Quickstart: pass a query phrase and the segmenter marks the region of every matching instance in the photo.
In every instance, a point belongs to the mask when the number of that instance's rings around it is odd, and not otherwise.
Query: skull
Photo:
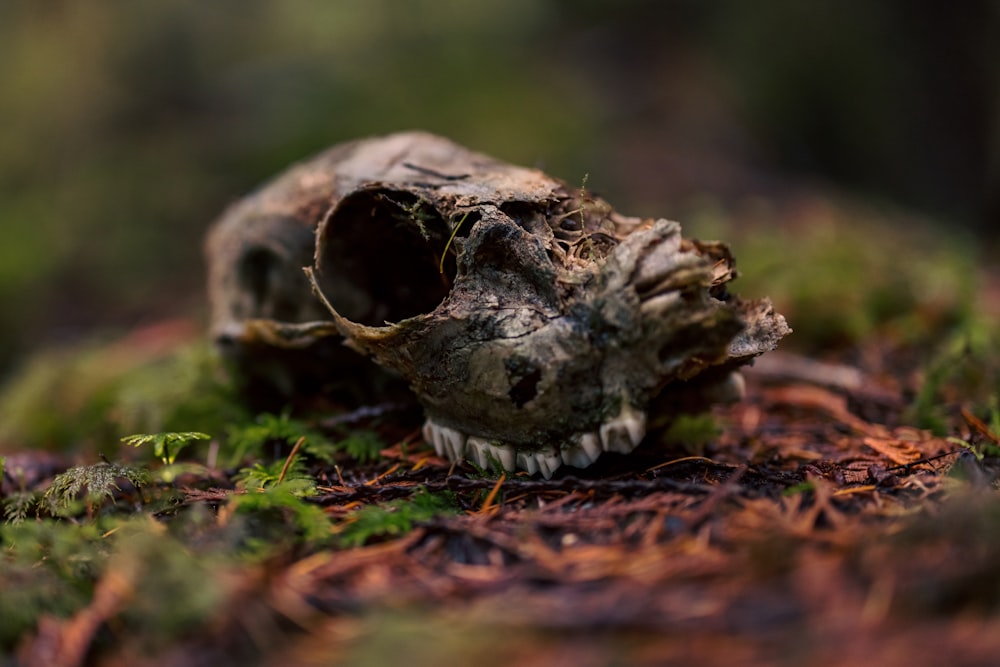
[[[734,276],[733,259],[725,245],[683,239],[678,222],[623,217],[601,199],[534,170],[511,166],[426,133],[405,133],[343,145],[293,170],[238,206],[217,224],[208,244],[216,340],[245,352],[254,347],[279,353],[303,353],[329,376],[342,376],[358,363],[334,356],[335,341],[403,377],[427,412],[424,435],[442,457],[549,476],[563,464],[586,468],[604,451],[628,453],[644,438],[649,410],[660,416],[705,408],[709,402],[738,399],[743,383],[735,368],[773,347],[790,330],[767,300],[743,301],[726,293],[726,285]],[[315,254],[305,274],[319,300],[306,297],[298,268],[310,248]]]

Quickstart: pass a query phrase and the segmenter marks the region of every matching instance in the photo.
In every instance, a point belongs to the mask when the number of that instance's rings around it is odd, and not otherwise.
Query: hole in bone
[[[511,387],[507,394],[516,407],[521,408],[537,396],[538,387],[542,374],[542,370],[530,360],[515,356],[506,360],[505,365]]]
[[[545,238],[551,237],[552,231],[542,206],[536,203],[521,201],[511,201],[500,204],[500,210],[519,226],[530,233]]]
[[[261,318],[270,318],[282,321],[290,321],[296,319],[299,308],[296,296],[300,293],[300,286],[294,282],[298,276],[294,267],[289,267],[286,261],[273,250],[264,246],[250,246],[241,254],[237,268],[237,278],[240,288],[239,293],[248,300],[238,308],[242,317]]]
[[[450,245],[451,228],[437,211],[427,201],[407,192],[370,189],[358,192],[344,199],[324,223],[323,246],[317,250],[318,266],[325,279],[325,294],[335,308],[348,319],[366,325],[377,326],[433,311],[449,293],[456,271],[455,257],[460,243],[455,242],[466,235],[478,216],[471,214],[463,221]],[[448,246],[443,275],[440,269],[441,254]]]
[[[618,244],[618,240],[607,234],[599,232],[595,232],[587,235],[581,238],[573,244],[571,251],[573,255],[581,259],[592,261],[602,259],[608,256]]]
[[[583,227],[583,223],[577,218],[570,216],[562,219],[559,224],[560,228],[566,231],[580,231]]]
[[[252,247],[245,251],[240,260],[238,272],[240,284],[251,298],[254,307],[259,308],[266,300],[273,278],[273,273],[280,261],[272,251],[262,247]]]

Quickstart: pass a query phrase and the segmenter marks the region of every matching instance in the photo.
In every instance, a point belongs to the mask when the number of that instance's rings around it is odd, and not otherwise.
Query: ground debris
[[[872,659],[883,665],[931,665],[946,652],[952,664],[989,664],[1000,645],[1000,510],[994,462],[979,460],[958,442],[904,424],[891,388],[821,380],[810,372],[750,373],[747,400],[713,411],[723,433],[696,451],[671,450],[651,440],[628,456],[605,455],[588,469],[542,479],[522,474],[498,477],[440,458],[418,441],[412,425],[383,421],[387,446],[379,461],[344,470],[314,463],[312,473],[322,482],[307,502],[340,521],[349,522],[359,509],[415,499],[422,494],[449,494],[457,511],[418,522],[402,534],[376,535],[362,546],[280,551],[265,561],[229,567],[214,619],[171,650],[171,664],[205,664],[233,657],[285,664],[362,664],[387,643],[422,664],[542,664],[571,659],[577,664],[843,664]],[[105,643],[142,589],[143,569],[100,577],[91,603],[66,620],[47,617],[19,648],[26,665],[56,655],[65,664],[80,664],[104,653],[126,660],[144,655],[133,640],[112,651]],[[200,508],[223,524],[234,521],[228,502],[256,491],[226,486],[216,473],[179,488],[171,506],[155,516],[161,524]],[[954,433],[991,439],[989,426],[955,409]],[[885,415],[878,423],[863,415]]]

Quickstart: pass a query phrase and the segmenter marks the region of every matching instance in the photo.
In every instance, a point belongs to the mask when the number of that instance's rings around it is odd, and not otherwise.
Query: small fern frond
[[[305,464],[300,458],[296,457],[288,461],[277,461],[267,464],[256,462],[250,467],[241,468],[235,479],[237,487],[250,491],[259,491],[277,486],[282,484],[295,490],[296,495],[311,495],[315,493],[315,480],[308,473]]]
[[[165,465],[172,465],[176,460],[177,455],[191,442],[197,440],[209,440],[212,436],[199,432],[164,432],[152,434],[135,434],[123,437],[121,441],[126,444],[137,448],[146,444],[153,444],[154,454],[160,458]]]
[[[6,522],[12,524],[17,524],[21,523],[27,519],[32,509],[37,509],[40,498],[39,493],[22,491],[9,494],[3,500],[3,514]]]

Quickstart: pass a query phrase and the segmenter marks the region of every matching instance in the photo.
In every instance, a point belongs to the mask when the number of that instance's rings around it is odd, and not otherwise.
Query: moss
[[[128,603],[113,614],[115,620],[101,636],[120,645],[130,641],[140,645],[142,651],[148,653],[179,639],[211,618],[224,596],[224,565],[206,553],[199,558],[160,525],[143,516],[124,520],[105,520],[79,524],[48,520],[0,526],[0,543],[3,547],[0,580],[4,593],[0,598],[0,650],[10,650],[28,632],[34,629],[42,615],[64,620],[90,604],[99,581],[111,572],[125,583]]]
[[[957,329],[931,352],[925,363],[919,388],[905,416],[908,421],[941,435],[948,433],[949,405],[965,405],[987,423],[993,422],[997,403],[1000,398],[1000,351],[994,342],[1000,338],[1000,325],[976,319]]]
[[[722,431],[714,417],[709,413],[702,413],[693,415],[681,414],[672,421],[662,437],[664,444],[680,446],[693,455],[703,455],[706,445],[719,437]]]
[[[391,501],[380,505],[371,505],[358,509],[346,517],[339,531],[339,542],[342,546],[353,547],[360,547],[372,540],[396,537],[409,532],[418,523],[428,521],[438,516],[458,513],[458,508],[453,496],[446,493],[432,494],[422,488],[410,498]]]
[[[108,552],[108,543],[102,536],[104,530],[97,524],[75,525],[46,520],[15,525],[0,525],[0,559],[3,565],[0,569],[0,587],[4,592],[0,597],[0,648],[11,649],[23,633],[34,627],[42,614],[64,619],[81,608],[91,599],[94,585]]]
[[[732,213],[705,204],[696,211],[684,229],[703,237],[726,238],[739,260],[740,277],[734,289],[747,297],[768,294],[796,331],[781,347],[815,353],[855,345],[873,335],[887,336],[907,345],[942,339],[954,325],[964,322],[974,313],[978,277],[969,257],[975,254],[968,238],[940,233],[924,220],[847,201],[807,201],[792,209],[782,210],[760,203]]]
[[[10,380],[0,393],[0,441],[19,448],[73,449],[95,455],[99,450],[114,456],[120,437],[135,432],[191,431],[222,432],[226,424],[247,419],[247,414],[229,384],[222,376],[218,363],[206,343],[175,345],[166,350],[145,348],[133,340],[125,339],[110,343],[86,343],[74,348],[41,352],[27,362],[20,372]]]
[[[332,537],[332,521],[321,507],[306,500],[305,496],[311,495],[311,484],[301,479],[293,479],[231,496],[224,515],[226,527],[235,538],[236,552],[252,560],[263,560],[277,554],[288,553],[302,548],[314,549],[329,542]]]
[[[260,413],[251,421],[230,424],[227,429],[227,435],[223,452],[223,459],[229,465],[237,465],[244,461],[265,456],[268,445],[292,446],[300,439],[304,438],[303,450],[321,461],[332,461],[333,444],[325,435],[301,420],[292,418],[288,412],[277,415],[270,413]]]

